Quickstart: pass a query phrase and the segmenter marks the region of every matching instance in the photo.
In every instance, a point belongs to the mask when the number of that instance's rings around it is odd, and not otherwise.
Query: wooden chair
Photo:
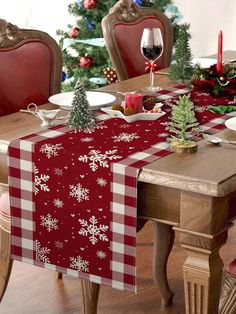
[[[140,44],[143,28],[151,27],[149,28],[157,27],[161,29],[164,44],[164,48],[162,56],[156,62],[158,70],[169,66],[171,59],[173,43],[173,31],[170,20],[161,12],[154,8],[139,7],[130,0],[119,0],[110,10],[109,14],[103,18],[101,25],[107,49],[114,67],[115,67],[119,81],[125,80],[145,73],[145,64],[144,66],[145,59],[142,55],[140,49]]]
[[[220,297],[219,310],[219,314],[235,314],[236,312],[236,259],[235,259],[227,266],[226,271],[224,283],[222,287],[221,298]]]
[[[20,29],[16,26],[0,18],[0,116],[6,115],[15,112],[22,108],[26,108],[29,103],[33,102],[39,105],[48,102],[49,96],[60,92],[61,86],[62,64],[62,58],[61,51],[55,40],[46,33],[41,31],[36,30]],[[11,220],[8,188],[7,183],[7,174],[0,173],[0,248],[0,302],[6,289],[11,271],[12,263],[10,252],[11,246]],[[0,152],[6,153],[7,147],[4,143],[0,143]],[[7,162],[1,157],[0,162]]]
[[[26,108],[29,103],[33,102],[39,105],[47,102],[49,96],[60,92],[61,87],[62,65],[62,57],[60,48],[54,39],[46,33],[41,31],[25,29],[20,29],[16,26],[0,18],[0,116],[6,115],[17,111],[22,108]]]

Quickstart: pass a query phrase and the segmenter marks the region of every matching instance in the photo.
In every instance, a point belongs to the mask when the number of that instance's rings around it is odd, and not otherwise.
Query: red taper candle
[[[224,73],[223,72],[222,54],[222,48],[223,40],[223,36],[222,29],[219,33],[218,38],[218,47],[217,64],[217,72],[220,74]]]

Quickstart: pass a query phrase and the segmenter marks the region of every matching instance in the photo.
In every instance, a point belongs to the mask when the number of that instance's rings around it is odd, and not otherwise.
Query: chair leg
[[[86,280],[81,279],[82,290],[83,294],[83,314],[97,314],[98,301],[99,295],[100,285]]]
[[[12,262],[11,258],[11,238],[10,229],[11,225],[10,218],[2,215],[0,213],[0,302],[1,302],[7,287],[11,272],[13,260]]]
[[[219,305],[219,314],[235,314],[236,312],[236,278],[232,277],[227,272],[226,275],[224,283],[222,288],[220,300]]]

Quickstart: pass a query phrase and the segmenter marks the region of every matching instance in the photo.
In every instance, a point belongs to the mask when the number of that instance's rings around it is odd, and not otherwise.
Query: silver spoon
[[[220,143],[224,143],[229,144],[236,145],[236,141],[232,141],[221,139],[215,136],[207,134],[203,134],[203,136],[206,140],[215,145],[219,145]]]

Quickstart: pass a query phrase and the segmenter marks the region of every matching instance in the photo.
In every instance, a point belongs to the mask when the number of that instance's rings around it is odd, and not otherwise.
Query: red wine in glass
[[[149,60],[151,69],[150,70],[150,87],[143,89],[147,91],[154,92],[160,90],[160,87],[154,87],[154,75],[153,70],[152,72],[154,62],[162,55],[163,51],[163,40],[161,30],[158,28],[144,28],[143,31],[141,40],[141,44],[140,46],[142,55],[148,60]]]

